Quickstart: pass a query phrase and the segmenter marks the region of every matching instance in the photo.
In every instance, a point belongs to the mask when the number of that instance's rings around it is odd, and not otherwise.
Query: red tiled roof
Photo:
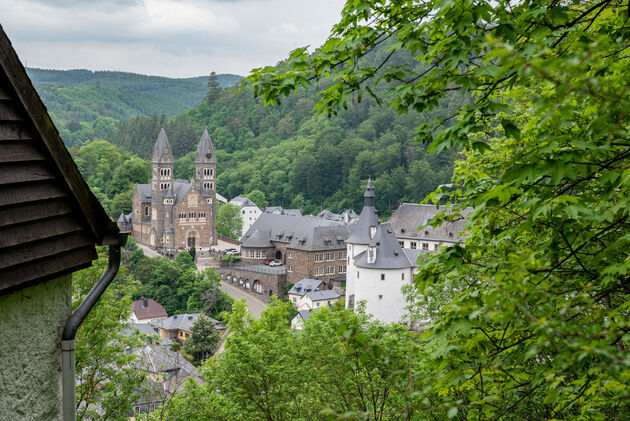
[[[162,305],[152,299],[147,299],[141,296],[141,299],[133,302],[132,305],[132,310],[138,320],[149,319],[159,317],[168,317],[167,313]]]

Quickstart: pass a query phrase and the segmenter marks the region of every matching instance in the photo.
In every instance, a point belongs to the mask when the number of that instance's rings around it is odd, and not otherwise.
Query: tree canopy
[[[423,362],[414,366],[414,383],[431,378],[425,390],[424,406],[443,410],[442,417],[509,419],[539,418],[620,419],[630,416],[626,403],[630,394],[630,323],[628,301],[630,178],[629,172],[630,138],[628,119],[630,92],[629,56],[630,23],[628,1],[555,1],[551,0],[497,1],[348,1],[328,41],[312,55],[305,48],[295,50],[281,66],[255,69],[246,82],[270,105],[297,89],[326,81],[315,108],[332,116],[368,96],[401,112],[432,110],[454,92],[472,94],[473,102],[459,106],[451,115],[418,126],[416,138],[429,144],[432,151],[462,148],[453,179],[430,196],[436,203],[447,201],[456,212],[433,219],[432,224],[459,217],[457,211],[471,205],[475,210],[468,218],[468,238],[463,244],[452,246],[421,263],[415,286],[439,309],[428,329],[417,341],[429,352]],[[376,64],[365,59],[385,45],[387,49]],[[410,55],[413,61],[399,61],[400,55]]]
[[[241,216],[239,207],[229,203],[219,204],[217,208],[216,219],[216,225],[218,234],[231,238],[237,239],[240,237],[243,223]]]

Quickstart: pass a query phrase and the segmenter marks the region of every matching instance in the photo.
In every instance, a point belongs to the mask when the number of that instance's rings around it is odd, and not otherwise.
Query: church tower
[[[155,144],[152,159],[152,174],[151,217],[151,236],[150,240],[151,244],[158,249],[171,248],[174,240],[173,229],[173,219],[174,221],[173,208],[175,199],[173,173],[174,161],[171,147],[164,129],[162,128]]]
[[[216,216],[216,160],[214,146],[206,128],[205,128],[197,148],[194,162],[195,168],[195,175],[193,180],[193,184],[196,190],[200,192],[202,196],[209,208],[210,232],[210,245],[217,245]]]

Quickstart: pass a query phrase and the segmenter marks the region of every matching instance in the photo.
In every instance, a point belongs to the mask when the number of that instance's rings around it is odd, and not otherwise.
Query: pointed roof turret
[[[210,162],[215,162],[214,150],[214,146],[206,128],[203,133],[198,146],[195,158],[195,163]]]
[[[374,205],[374,201],[375,197],[371,179],[369,179],[366,186],[364,194],[364,207],[353,228],[351,236],[346,241],[347,243],[358,244],[370,244],[373,237],[374,228],[375,230],[380,224]]]
[[[374,207],[374,199],[375,197],[373,188],[371,180],[371,176],[368,180],[365,190],[364,195],[364,206],[367,206]]]
[[[165,132],[164,128],[162,128],[155,143],[154,148],[152,160],[154,162],[159,162],[164,154],[168,153],[169,157],[169,161],[173,161],[173,157],[170,144],[167,136]]]

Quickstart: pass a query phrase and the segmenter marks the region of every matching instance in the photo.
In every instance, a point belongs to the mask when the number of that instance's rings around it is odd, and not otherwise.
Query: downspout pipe
[[[77,331],[84,320],[107,288],[113,280],[118,272],[121,260],[121,248],[126,242],[128,233],[119,233],[118,236],[109,243],[109,256],[108,267],[94,286],[72,315],[67,322],[63,331],[61,344],[62,350],[62,381],[63,403],[63,421],[75,421],[76,417],[75,353],[75,339]]]

